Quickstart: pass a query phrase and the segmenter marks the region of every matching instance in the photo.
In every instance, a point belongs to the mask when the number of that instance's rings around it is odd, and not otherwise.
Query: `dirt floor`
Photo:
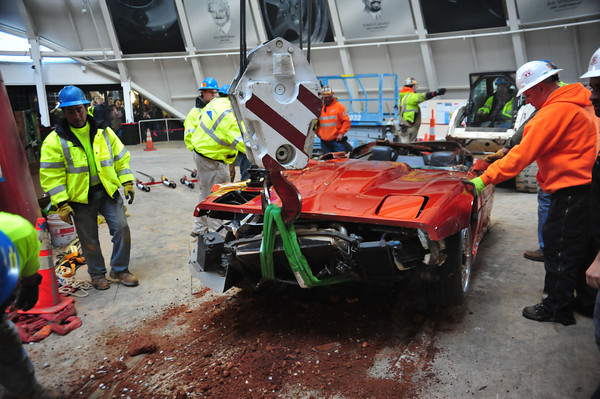
[[[64,337],[53,334],[39,343],[26,345],[41,382],[57,388],[68,398],[423,398],[588,398],[600,381],[600,356],[594,342],[592,320],[576,314],[577,324],[573,326],[528,321],[521,316],[521,309],[541,300],[543,280],[543,264],[525,260],[521,253],[536,246],[536,195],[517,193],[511,188],[498,188],[494,206],[492,229],[481,245],[474,269],[470,296],[464,306],[432,313],[415,310],[403,290],[380,287],[333,287],[308,291],[287,287],[256,293],[234,290],[218,295],[190,277],[187,264],[191,243],[190,230],[198,192],[178,184],[174,190],[157,184],[148,194],[137,190],[129,221],[133,237],[131,269],[140,279],[140,287],[129,288],[113,283],[108,291],[89,290],[86,297],[76,299],[76,307],[84,325]],[[177,181],[193,167],[190,154],[181,143],[154,143],[159,150],[145,153],[142,146],[130,146],[133,170]],[[100,226],[105,259],[110,259],[110,238],[105,224]],[[75,276],[83,281],[89,279],[84,265]]]

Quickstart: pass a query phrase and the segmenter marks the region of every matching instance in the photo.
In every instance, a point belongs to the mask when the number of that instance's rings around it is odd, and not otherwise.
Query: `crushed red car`
[[[260,169],[254,170],[250,181],[222,185],[196,207],[194,216],[205,215],[223,220],[222,230],[199,236],[190,259],[190,269],[204,284],[222,293],[232,287],[258,287],[268,281],[308,288],[345,283],[388,284],[406,284],[417,289],[428,302],[446,305],[461,304],[468,293],[472,266],[481,240],[489,228],[494,192],[493,186],[489,186],[478,196],[469,180],[480,173],[471,153],[458,143],[445,141],[412,143],[377,141],[356,148],[349,154],[330,154],[319,160],[311,160],[306,168],[282,173],[296,187],[301,197],[301,212],[292,223],[284,223],[274,212],[283,204],[276,191],[263,184],[268,172]]]

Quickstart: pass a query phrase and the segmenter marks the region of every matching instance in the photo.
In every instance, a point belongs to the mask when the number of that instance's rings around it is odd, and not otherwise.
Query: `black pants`
[[[545,290],[547,297],[542,301],[555,313],[572,314],[577,299],[577,306],[587,309],[593,309],[597,292],[585,283],[585,272],[595,257],[593,242],[591,235],[590,210],[590,185],[565,188],[553,193],[547,218],[543,228],[545,276]]]

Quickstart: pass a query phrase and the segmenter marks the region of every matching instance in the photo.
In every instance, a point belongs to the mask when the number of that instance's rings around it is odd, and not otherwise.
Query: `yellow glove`
[[[72,209],[68,203],[64,203],[59,209],[59,215],[60,219],[66,223],[67,223],[72,225],[73,223],[71,217],[72,213],[73,215],[73,211]]]
[[[133,186],[133,182],[129,181],[131,182],[128,182],[124,183],[124,192],[125,198],[129,200],[127,204],[131,204],[133,202],[135,194]]]
[[[504,153],[504,149],[501,149],[496,152],[497,153],[487,155],[483,158],[484,160],[485,161],[491,164],[492,163],[497,160],[503,158],[505,154]]]
[[[469,181],[469,182],[474,184],[477,192],[477,195],[480,195],[483,190],[484,190],[486,186],[481,177],[477,177],[470,180]]]

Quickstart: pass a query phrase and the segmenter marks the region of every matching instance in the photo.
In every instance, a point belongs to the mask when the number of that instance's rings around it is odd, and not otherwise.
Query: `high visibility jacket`
[[[319,119],[319,125],[316,134],[323,140],[328,141],[332,141],[342,137],[351,128],[351,123],[345,107],[334,98],[331,104],[327,105],[324,104]]]
[[[514,98],[507,101],[504,105],[502,109],[502,113],[501,114],[503,119],[512,119],[513,103],[517,100]],[[491,110],[493,104],[494,96],[490,96],[486,101],[483,106],[478,109],[478,111],[483,111],[484,114],[490,114]]]
[[[109,196],[113,197],[115,193],[123,183],[135,180],[129,166],[130,154],[110,127],[98,128],[93,117],[88,116],[87,121],[90,126],[90,140],[94,156],[94,160],[88,160],[84,149],[80,141],[71,130],[65,118],[57,129],[49,134],[42,144],[40,164],[40,180],[42,188],[51,196],[52,203],[56,205],[66,202],[75,202],[87,204],[90,185],[99,179]],[[89,162],[95,162],[98,175],[90,179]]]
[[[190,151],[195,151],[191,140],[192,135],[197,128],[199,123],[199,119],[202,109],[207,105],[199,95],[196,99],[195,107],[192,108],[187,115],[183,125],[184,125],[184,142],[186,146]]]
[[[193,145],[191,141],[192,135],[198,126],[199,118],[201,111],[199,108],[195,107],[189,111],[183,124],[184,126],[184,142],[186,146],[190,151],[194,151]]]
[[[245,153],[245,148],[241,133],[236,119],[233,112],[229,98],[223,97],[211,100],[207,106],[203,108],[200,115],[198,127],[191,136],[191,142],[195,151],[204,156],[211,159],[229,164],[233,163],[239,151]]]
[[[564,188],[591,184],[591,172],[598,153],[598,137],[600,129],[600,119],[595,116],[594,109],[590,100],[590,92],[579,83],[559,87],[551,94],[533,118],[527,122],[521,142],[510,150],[507,155],[489,166],[481,176],[485,184],[497,184],[516,176],[530,163],[537,161],[539,168],[537,180],[541,189],[548,194]]]
[[[407,122],[413,125],[415,121],[420,115],[420,109],[419,104],[424,101],[428,99],[425,92],[421,93],[415,93],[413,89],[405,86],[401,89],[399,93],[400,97],[398,106],[401,117]]]
[[[8,236],[15,246],[19,258],[20,270],[20,276],[25,277],[31,276],[38,271],[40,263],[39,259],[40,253],[40,243],[37,232],[32,224],[26,219],[20,216],[4,212],[0,212],[0,230]]]

